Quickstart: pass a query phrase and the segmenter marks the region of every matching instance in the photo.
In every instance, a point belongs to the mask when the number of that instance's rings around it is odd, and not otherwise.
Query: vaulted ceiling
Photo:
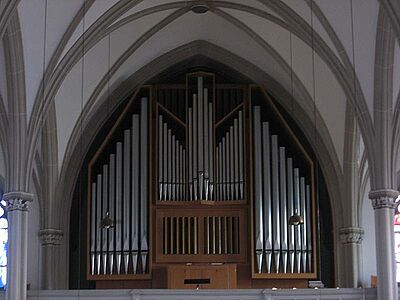
[[[376,82],[377,46],[376,39],[385,18],[384,8],[392,8],[391,24],[396,27],[396,0],[323,0],[311,1],[307,0],[189,1],[147,0],[7,0],[0,3],[0,24],[7,25],[0,32],[3,36],[0,42],[0,95],[3,102],[2,114],[11,113],[10,101],[20,102],[19,112],[26,116],[27,136],[27,153],[38,147],[38,135],[45,119],[53,118],[56,142],[57,170],[61,170],[67,149],[71,146],[71,138],[79,125],[79,116],[91,116],[99,101],[104,101],[109,89],[115,90],[133,75],[164,55],[187,45],[203,47],[200,54],[207,56],[210,48],[223,50],[245,61],[251,66],[267,75],[289,94],[322,131],[332,154],[335,167],[342,170],[345,157],[346,117],[346,105],[350,105],[355,114],[366,146],[373,141],[373,114]],[[400,50],[397,41],[393,47],[393,86],[389,94],[392,110],[399,96],[400,82]],[[15,87],[6,60],[19,60],[21,69],[12,72],[22,72],[24,92],[15,100],[9,91]],[[192,5],[205,4],[210,10],[203,14],[196,14],[191,10]],[[246,75],[253,79],[254,70],[250,67]],[[222,62],[235,67],[235,61]],[[9,47],[12,40],[19,46]]]

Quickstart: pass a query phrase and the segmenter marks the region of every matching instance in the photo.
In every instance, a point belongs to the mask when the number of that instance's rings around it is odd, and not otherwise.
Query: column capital
[[[360,227],[343,227],[345,228],[340,228],[339,231],[340,240],[343,245],[350,244],[361,244],[363,240],[364,236],[364,229]]]
[[[399,192],[395,190],[391,189],[379,189],[375,190],[371,190],[369,193],[369,197],[372,202],[372,205],[374,209],[388,208],[392,209],[396,208],[396,204],[395,201],[399,194]]]
[[[13,192],[8,192],[3,194],[3,199],[7,204],[6,209],[8,212],[16,210],[23,211],[27,211],[28,206],[28,202],[29,202],[33,201],[34,195],[30,193],[19,191],[11,191]]]
[[[50,228],[46,228],[48,229],[43,229],[39,231],[39,236],[41,240],[43,246],[47,246],[51,245],[52,246],[59,246],[61,243],[63,237],[63,233],[61,230]]]

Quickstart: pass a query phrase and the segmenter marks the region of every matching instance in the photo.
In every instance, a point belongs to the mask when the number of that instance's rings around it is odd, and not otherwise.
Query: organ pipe
[[[148,224],[147,220],[148,212],[148,184],[147,173],[148,167],[147,163],[148,147],[148,117],[147,98],[142,98],[140,102],[140,114],[133,114],[130,128],[124,130],[121,140],[117,141],[113,148],[113,153],[108,154],[105,162],[91,184],[91,243],[90,248],[91,254],[90,261],[91,265],[90,270],[91,275],[120,274],[138,274],[138,258],[141,257],[142,273],[147,273],[148,237]],[[105,229],[99,226],[107,213],[114,222],[114,228]],[[163,193],[164,191],[163,182],[159,182]],[[128,267],[132,261],[133,271]],[[163,171],[162,164],[159,170]],[[160,127],[164,124],[160,121]]]
[[[264,238],[263,223],[264,223],[262,211],[262,173],[261,167],[259,163],[255,163],[254,167],[255,171],[254,182],[254,192],[255,200],[254,198],[255,208],[255,247],[257,263],[257,267],[258,273],[262,272],[263,257],[262,255],[264,251]],[[253,112],[253,119],[254,141],[254,159],[256,162],[260,162],[262,153],[261,142],[261,131],[260,110],[260,106],[255,106]]]
[[[254,236],[255,242],[254,255],[255,273],[270,273],[274,271],[278,273],[307,273],[313,271],[312,258],[312,245],[311,222],[312,218],[311,203],[311,186],[306,184],[306,176],[300,176],[300,168],[295,167],[296,162],[293,157],[288,157],[287,147],[280,145],[278,134],[271,134],[271,130],[268,122],[263,121],[261,106],[253,106],[253,124],[254,174],[253,178],[254,188]],[[304,219],[304,224],[297,226],[288,226],[288,217],[299,213]]]

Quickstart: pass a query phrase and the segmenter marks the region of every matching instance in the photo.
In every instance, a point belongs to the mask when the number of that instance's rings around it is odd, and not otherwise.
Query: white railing
[[[77,299],[116,300],[184,300],[188,299],[195,300],[265,300],[318,300],[322,299],[337,300],[376,300],[376,289],[350,289],[345,288],[341,289],[299,289],[295,290],[247,289],[225,290],[162,290],[158,289],[136,290],[46,290],[28,291],[28,300],[73,300]],[[5,293],[0,291],[0,300],[5,299]]]

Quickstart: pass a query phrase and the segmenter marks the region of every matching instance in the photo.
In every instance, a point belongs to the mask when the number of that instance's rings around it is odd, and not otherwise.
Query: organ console
[[[230,285],[236,287],[245,276],[250,280],[316,279],[316,224],[313,162],[267,93],[256,85],[246,85],[217,83],[213,73],[198,72],[187,74],[185,84],[162,84],[142,87],[137,90],[90,162],[88,168],[88,256],[87,279],[92,280],[152,280],[153,267],[157,269],[195,263],[197,268],[210,263],[235,264],[234,270],[249,269],[238,274],[238,282]],[[304,223],[295,227],[288,224],[289,217],[296,213],[303,217]],[[112,219],[114,226],[107,229],[100,227],[101,221],[107,214]]]

